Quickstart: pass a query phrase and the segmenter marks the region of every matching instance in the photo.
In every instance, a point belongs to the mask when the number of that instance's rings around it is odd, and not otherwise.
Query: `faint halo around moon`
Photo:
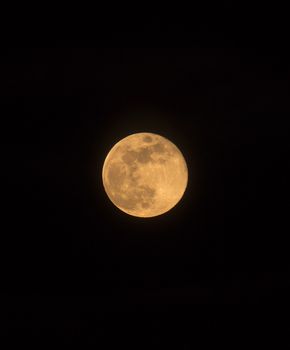
[[[178,148],[170,141],[164,137],[157,134],[144,132],[130,135],[117,142],[110,151],[105,159],[102,171],[102,178],[105,191],[114,205],[124,212],[130,215],[144,218],[157,216],[165,213],[174,207],[181,199],[186,189],[188,178],[188,170],[184,157]]]

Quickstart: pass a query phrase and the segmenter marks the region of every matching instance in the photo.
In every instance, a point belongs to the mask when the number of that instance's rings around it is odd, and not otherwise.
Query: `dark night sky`
[[[121,341],[136,337],[142,344],[161,345],[163,337],[177,342],[176,349],[190,349],[193,343],[193,328],[198,332],[226,328],[234,331],[235,325],[219,316],[195,311],[196,305],[258,304],[267,305],[285,301],[289,270],[286,219],[288,215],[289,131],[286,121],[289,116],[289,68],[281,35],[277,37],[269,24],[250,19],[245,30],[234,16],[227,24],[209,21],[192,27],[179,16],[170,26],[162,26],[157,18],[143,21],[138,31],[116,28],[95,41],[55,41],[48,46],[1,49],[1,138],[2,142],[1,195],[3,204],[1,238],[1,259],[2,301],[8,309],[5,332],[8,338],[78,344]],[[156,132],[170,139],[182,150],[189,166],[189,184],[183,200],[166,215],[149,219],[140,219],[125,215],[111,204],[102,188],[101,171],[104,158],[114,143],[132,133],[143,131]],[[247,332],[254,328],[256,323],[269,324],[265,318],[244,316]],[[275,26],[277,34],[282,28]]]

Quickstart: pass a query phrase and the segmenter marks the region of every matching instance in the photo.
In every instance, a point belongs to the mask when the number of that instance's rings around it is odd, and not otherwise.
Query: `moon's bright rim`
[[[164,137],[157,134],[144,132],[130,135],[117,142],[112,148],[105,159],[102,171],[102,179],[105,190],[109,198],[115,206],[127,214],[144,218],[157,216],[163,214],[171,209],[179,202],[183,195],[187,186],[188,178],[188,170],[184,157],[178,148],[170,141]]]

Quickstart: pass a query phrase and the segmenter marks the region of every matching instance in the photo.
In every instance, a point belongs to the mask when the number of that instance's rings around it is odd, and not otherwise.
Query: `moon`
[[[166,138],[157,134],[151,133],[143,132],[133,134],[126,137],[115,144],[109,152],[104,162],[102,172],[102,178],[105,191],[111,201],[117,208],[130,215],[138,217],[147,218],[164,214],[173,208],[180,200],[183,196],[188,183],[188,171],[186,162],[180,150],[170,141]]]

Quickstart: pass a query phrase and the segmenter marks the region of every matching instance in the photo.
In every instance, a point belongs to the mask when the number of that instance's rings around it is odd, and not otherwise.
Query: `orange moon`
[[[144,132],[130,135],[117,142],[112,148],[105,159],[102,171],[102,178],[105,191],[111,201],[117,208],[130,215],[138,217],[147,218],[164,214],[174,207],[180,200],[183,196],[187,186],[188,178],[188,169],[184,158],[180,150],[170,141],[164,137],[157,134]]]

